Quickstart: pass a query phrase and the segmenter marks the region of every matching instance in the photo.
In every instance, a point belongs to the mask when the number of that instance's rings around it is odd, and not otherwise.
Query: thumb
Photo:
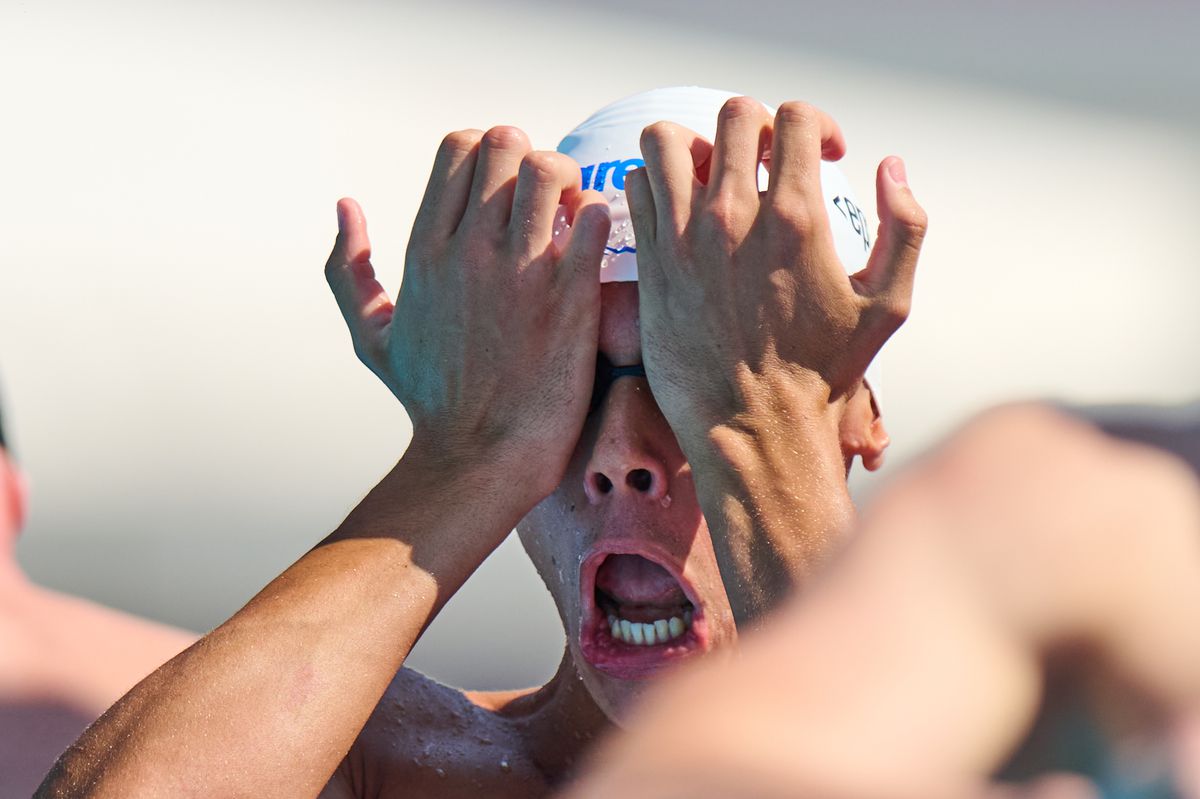
[[[907,318],[910,309],[917,262],[928,224],[927,215],[917,202],[908,185],[904,163],[900,158],[892,156],[881,162],[877,174],[877,206],[880,219],[879,235],[864,270],[854,277],[867,289],[866,293],[883,310],[895,329]]]
[[[349,198],[343,198],[337,203],[338,234],[325,268],[325,275],[349,330],[356,353],[367,366],[374,369],[372,362],[393,312],[393,305],[386,291],[378,281],[370,260],[371,248],[367,234],[365,217],[357,202]]]

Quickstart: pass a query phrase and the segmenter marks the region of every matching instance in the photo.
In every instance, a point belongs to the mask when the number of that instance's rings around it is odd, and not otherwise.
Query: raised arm
[[[643,355],[651,388],[694,471],[698,494],[738,623],[757,618],[807,576],[854,520],[846,485],[847,453],[855,449],[842,427],[847,414],[873,408],[862,384],[866,366],[907,315],[926,218],[907,185],[902,161],[892,157],[879,166],[877,185],[881,229],[865,270],[847,278],[835,252],[820,185],[820,160],[840,158],[846,148],[836,124],[822,112],[801,103],[784,103],[773,120],[762,105],[745,97],[732,99],[722,108],[713,145],[678,124],[657,123],[643,132],[642,148],[646,166],[625,178],[638,246]],[[769,149],[770,190],[760,194],[757,184],[758,165]]]
[[[339,236],[325,271],[361,358],[401,400],[413,421],[413,442],[398,464],[331,535],[273,581],[232,618],[143,681],[104,715],[61,759],[40,790],[39,796],[314,796],[324,787],[426,624],[528,510],[556,486],[582,427],[593,377],[599,308],[598,269],[609,226],[607,206],[596,192],[581,192],[575,162],[556,153],[532,153],[525,135],[512,127],[450,134],[441,148],[409,243],[402,289],[395,307],[373,274],[363,214],[352,200],[338,203]],[[575,221],[564,247],[552,244],[552,224],[561,201]]]

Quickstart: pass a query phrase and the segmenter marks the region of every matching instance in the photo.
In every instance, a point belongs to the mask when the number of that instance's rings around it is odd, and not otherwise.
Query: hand
[[[349,328],[357,355],[399,398],[413,422],[413,448],[449,463],[512,466],[535,502],[556,487],[584,423],[594,371],[600,307],[598,272],[610,225],[607,203],[597,191],[581,191],[578,165],[566,155],[532,151],[524,132],[499,126],[487,132],[465,131],[449,134],[441,145],[409,242],[403,284],[395,307],[374,275],[363,214],[353,199],[338,204],[339,234],[325,272]],[[552,226],[561,203],[574,226],[562,247],[552,241]]]
[[[878,169],[877,186],[881,228],[866,269],[848,278],[835,253],[819,181],[820,160],[841,158],[846,148],[840,130],[827,115],[808,105],[790,102],[781,106],[773,123],[764,106],[747,97],[729,99],[719,115],[716,140],[712,145],[684,127],[662,121],[645,129],[641,140],[646,167],[626,177],[626,190],[637,238],[643,355],[651,388],[669,423],[682,437],[743,416],[752,416],[798,387],[823,405],[854,393],[870,360],[908,315],[915,267],[927,220],[906,184],[902,161],[887,158]],[[757,185],[758,165],[769,148],[770,190],[760,194]]]

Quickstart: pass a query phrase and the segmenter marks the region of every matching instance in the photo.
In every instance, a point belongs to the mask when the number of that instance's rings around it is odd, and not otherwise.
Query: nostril
[[[602,494],[607,494],[612,490],[613,485],[610,479],[602,473],[597,473],[594,478],[595,488]]]
[[[653,482],[653,477],[650,471],[638,468],[631,471],[627,474],[626,481],[630,487],[639,492],[646,492],[651,489]]]

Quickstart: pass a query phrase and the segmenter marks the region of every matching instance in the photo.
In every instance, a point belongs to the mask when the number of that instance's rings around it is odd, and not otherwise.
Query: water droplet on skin
[[[667,508],[671,506],[672,502],[672,497],[668,494],[664,494],[660,501],[660,503],[663,508]]]

